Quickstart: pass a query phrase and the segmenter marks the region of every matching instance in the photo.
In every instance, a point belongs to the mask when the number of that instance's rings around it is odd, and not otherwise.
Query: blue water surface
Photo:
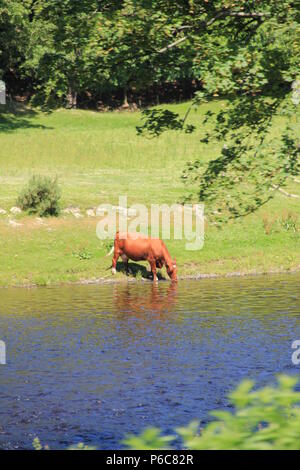
[[[300,337],[300,275],[276,275],[260,277],[180,281],[177,286],[162,281],[157,285],[147,282],[130,282],[98,285],[29,289],[2,289],[0,293],[0,339],[6,342],[8,364],[0,366],[0,449],[22,448],[30,449],[35,436],[55,450],[83,441],[103,449],[122,449],[122,441],[128,433],[137,433],[149,426],[157,426],[168,432],[197,418],[204,424],[210,420],[209,411],[216,409],[229,409],[228,393],[244,378],[253,378],[260,386],[274,381],[277,373],[298,374],[300,367],[292,364],[292,342]]]

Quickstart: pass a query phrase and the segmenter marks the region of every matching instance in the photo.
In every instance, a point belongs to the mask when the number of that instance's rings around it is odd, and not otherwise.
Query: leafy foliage
[[[22,2],[18,0],[0,0],[0,77],[2,76],[11,83],[11,87],[14,88],[15,82],[22,79],[22,74],[21,67],[25,60],[28,35],[29,35],[29,25],[27,13],[28,1]],[[20,82],[18,87],[22,88],[22,82]]]
[[[0,73],[7,81],[10,89],[14,82],[27,84],[26,90],[44,105],[64,104],[76,108],[78,95],[82,100],[107,93],[110,97],[122,89],[124,97],[124,106],[128,106],[128,90],[140,91],[159,84],[176,83],[186,80],[201,84],[201,90],[196,93],[192,107],[205,99],[225,97],[229,105],[214,116],[207,116],[206,122],[215,122],[215,129],[204,136],[205,143],[215,140],[223,143],[223,149],[210,164],[203,166],[201,154],[197,161],[189,163],[183,176],[189,190],[186,198],[200,200],[206,203],[207,215],[213,220],[220,222],[249,214],[268,202],[288,180],[299,172],[299,127],[297,117],[300,99],[299,70],[300,44],[300,0],[224,0],[208,1],[180,0],[173,2],[141,0],[104,1],[88,0],[77,2],[70,0],[25,0],[0,1]],[[167,110],[156,109],[144,111],[142,125],[138,127],[138,133],[152,138],[169,129],[194,133],[195,127],[187,122],[189,112],[183,118]],[[289,115],[290,122],[273,142],[268,136],[271,124],[282,115]]]
[[[33,441],[33,448],[38,451],[43,449],[43,447],[39,439],[40,438],[35,438]]]
[[[59,187],[56,179],[52,179],[48,177],[37,176],[33,176],[30,180],[27,186],[23,190],[18,198],[17,203],[22,209],[27,211],[31,214],[37,214],[42,217],[47,216],[55,216],[59,215],[60,209],[59,204],[60,196],[61,196]]]
[[[297,378],[279,375],[277,387],[268,386],[258,390],[253,388],[253,382],[248,380],[242,382],[234,392],[229,397],[235,409],[233,412],[223,411],[215,411],[211,414],[215,419],[204,428],[200,430],[199,423],[195,421],[186,427],[177,428],[175,436],[162,436],[158,429],[150,429],[145,431],[139,436],[129,436],[125,442],[126,446],[132,449],[166,449],[169,444],[180,438],[184,448],[196,450],[298,450],[300,446],[300,410],[299,406],[300,400],[300,392],[293,389],[298,382]]]
[[[269,201],[279,189],[287,183],[289,177],[299,174],[300,138],[298,120],[300,95],[299,86],[299,59],[300,53],[299,2],[272,1],[259,1],[233,3],[227,2],[218,2],[206,9],[199,6],[198,26],[189,18],[188,35],[184,38],[194,46],[193,72],[200,74],[204,90],[197,93],[192,106],[212,97],[224,96],[229,104],[215,115],[208,113],[202,125],[212,122],[215,129],[206,133],[201,142],[206,143],[216,140],[224,145],[221,154],[205,166],[201,157],[187,164],[182,176],[190,190],[186,197],[187,201],[198,200],[206,203],[206,212],[209,218],[218,223],[250,214]],[[160,110],[155,110],[155,114],[148,113],[147,120],[139,130],[140,133],[156,136],[169,129],[182,130],[181,118],[164,110],[165,119],[161,120]],[[273,121],[287,115],[289,123],[273,142],[269,137],[269,131]],[[178,47],[175,41],[170,47]]]
[[[142,113],[144,120],[144,124],[137,127],[137,131],[138,135],[143,135],[147,137],[156,137],[166,130],[183,130],[187,133],[191,133],[196,129],[192,124],[185,125],[187,114],[182,120],[178,114],[168,110],[158,109],[145,109]]]
[[[300,151],[296,127],[293,123],[298,111],[289,96],[284,98],[280,96],[274,98],[262,96],[258,96],[254,99],[247,96],[238,97],[230,102],[226,109],[221,110],[216,117],[216,124],[213,131],[205,136],[202,141],[207,143],[214,139],[223,143],[221,154],[204,166],[201,159],[188,163],[182,175],[183,180],[192,186],[197,183],[198,199],[206,202],[207,214],[213,219],[218,222],[247,215],[253,212],[273,198],[276,191],[287,183],[289,177],[297,175],[299,171],[299,157]],[[289,119],[288,124],[272,142],[268,135],[274,119],[279,119],[283,115],[287,115]],[[212,119],[211,115],[207,116],[207,120]],[[187,199],[194,198],[192,193]]]
[[[26,59],[23,65],[24,75],[31,74],[35,80],[35,101],[41,102],[45,105],[51,105],[56,101],[60,103],[66,102],[69,107],[76,107],[78,93],[88,86],[88,81],[91,76],[89,67],[90,63],[90,45],[95,29],[95,23],[97,19],[97,2],[93,0],[86,0],[79,2],[73,2],[69,0],[63,0],[59,2],[37,0],[30,6],[30,15],[32,19],[30,23],[30,35],[26,55]]]
[[[83,443],[79,443],[76,445],[72,446],[67,449],[70,450],[74,450],[83,451],[87,451],[96,450],[96,448],[92,446],[88,446]]]
[[[124,443],[128,448],[142,450],[165,449],[169,448],[169,443],[173,442],[174,436],[163,436],[158,428],[153,427],[147,429],[139,436],[135,436],[133,435],[128,437],[124,442]]]
[[[92,258],[92,254],[84,248],[82,248],[77,251],[73,251],[72,255],[80,260],[88,260]]]

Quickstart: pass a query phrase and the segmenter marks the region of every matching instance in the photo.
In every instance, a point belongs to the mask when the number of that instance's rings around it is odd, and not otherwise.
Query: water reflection
[[[7,366],[0,366],[0,448],[29,447],[35,434],[54,449],[79,441],[96,443],[103,448],[118,448],[119,443],[127,432],[137,432],[150,425],[157,425],[168,431],[173,427],[184,424],[196,417],[206,421],[210,410],[229,406],[225,395],[244,377],[251,377],[263,384],[273,379],[275,372],[298,373],[291,362],[291,342],[300,338],[300,314],[299,275],[241,279],[186,281],[176,284],[147,282],[23,290],[8,289],[0,291],[0,338],[7,343]]]
[[[176,301],[177,285],[174,283],[167,283],[167,287],[164,289],[160,288],[157,283],[151,283],[151,286],[147,286],[144,290],[139,286],[135,286],[128,284],[121,286],[113,285],[113,297],[116,311],[123,313],[127,313],[137,315],[142,314],[152,314],[163,315],[173,310]]]

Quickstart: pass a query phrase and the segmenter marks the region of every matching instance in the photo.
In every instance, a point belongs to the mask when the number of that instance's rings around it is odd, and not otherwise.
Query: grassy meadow
[[[140,123],[140,112],[116,112],[100,113],[82,110],[58,110],[46,113],[19,107],[17,111],[0,113],[0,208],[6,210],[8,214],[0,215],[0,286],[49,285],[60,282],[95,281],[100,279],[111,280],[110,259],[105,256],[109,246],[96,238],[97,218],[87,218],[86,210],[105,202],[118,205],[118,195],[127,195],[129,203],[176,203],[187,190],[180,179],[185,162],[197,158],[207,161],[218,154],[220,147],[213,142],[209,145],[201,144],[200,139],[204,132],[200,125],[194,134],[188,135],[177,132],[168,132],[156,139],[150,140],[137,136],[135,126]],[[184,241],[167,241],[171,254],[177,257],[179,276],[214,275],[261,273],[300,269],[300,199],[287,197],[278,192],[273,201],[248,218],[230,223],[219,229],[213,226],[207,226],[204,249],[194,252],[184,250]],[[73,206],[80,207],[83,217],[77,219],[71,214],[62,214],[57,218],[40,219],[23,213],[16,216],[9,213],[10,208],[16,205],[17,196],[32,174],[57,176],[62,192],[62,208]],[[191,121],[199,125],[207,109],[215,110],[224,104],[220,100],[202,106],[192,114]],[[189,103],[168,106],[183,115]],[[287,191],[300,194],[300,184],[293,181]],[[116,279],[125,279],[124,272],[119,272]],[[275,136],[277,127],[281,125],[279,120],[273,128]],[[11,219],[18,224],[11,224]]]

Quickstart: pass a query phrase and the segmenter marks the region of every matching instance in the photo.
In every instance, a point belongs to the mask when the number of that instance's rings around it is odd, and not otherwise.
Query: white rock
[[[131,208],[128,209],[124,207],[120,206],[115,206],[116,211],[125,216],[135,216],[136,214],[136,210]]]
[[[96,209],[96,215],[99,216],[104,216],[106,214],[107,210],[100,206]]]
[[[80,212],[81,212],[79,207],[75,207],[71,206],[61,211],[64,213],[73,215],[77,218],[83,217],[82,216]]]
[[[19,214],[23,211],[18,207],[12,207],[10,210],[11,213],[17,215],[15,214]]]
[[[0,215],[5,215],[6,214],[6,210],[5,210],[1,208],[0,209]]]
[[[137,212],[135,209],[130,208],[128,209],[124,207],[120,206],[110,206],[111,208],[121,215],[129,217],[136,216]],[[96,215],[99,216],[104,216],[107,212],[109,209],[109,204],[107,208],[104,206],[99,206],[96,210]]]
[[[129,208],[127,212],[128,217],[132,217],[137,215],[137,211],[135,209]]]
[[[18,227],[23,225],[23,224],[18,223],[15,221],[11,219],[10,219],[8,223],[9,223],[10,226],[14,227]]]
[[[116,211],[125,216],[135,216],[136,214],[136,210],[131,208],[128,209],[124,207],[120,206],[115,206]]]
[[[71,214],[77,213],[80,213],[80,208],[71,206],[68,207],[61,211],[64,213]]]
[[[95,217],[96,214],[95,213],[94,209],[90,209],[86,210],[86,215],[89,217]]]

